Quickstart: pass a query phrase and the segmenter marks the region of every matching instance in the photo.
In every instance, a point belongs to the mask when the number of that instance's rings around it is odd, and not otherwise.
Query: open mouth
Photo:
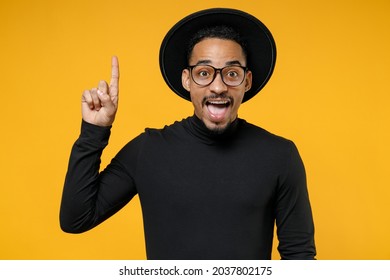
[[[205,104],[212,118],[216,120],[216,121],[224,118],[226,114],[228,109],[230,106],[232,102],[228,99],[210,99],[205,102]]]

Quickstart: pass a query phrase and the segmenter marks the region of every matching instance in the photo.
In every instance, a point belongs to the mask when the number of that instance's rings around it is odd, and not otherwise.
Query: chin
[[[224,123],[210,123],[204,122],[206,127],[207,127],[211,134],[218,135],[222,134],[230,127],[231,123],[232,122]]]

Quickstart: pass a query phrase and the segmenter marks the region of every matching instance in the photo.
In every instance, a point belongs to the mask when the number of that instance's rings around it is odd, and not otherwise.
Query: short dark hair
[[[190,59],[195,45],[205,39],[210,38],[214,38],[234,41],[240,45],[243,51],[245,58],[247,57],[247,52],[246,45],[240,35],[236,30],[229,26],[223,25],[208,27],[202,29],[195,33],[188,43],[187,48],[187,61],[191,60]]]

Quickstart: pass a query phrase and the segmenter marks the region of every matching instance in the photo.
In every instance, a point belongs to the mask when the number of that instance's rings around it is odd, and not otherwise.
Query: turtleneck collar
[[[226,142],[226,140],[231,139],[237,130],[239,125],[239,120],[237,117],[226,130],[219,134],[212,131],[207,128],[201,119],[199,119],[195,114],[191,117],[187,118],[184,124],[185,128],[192,134],[204,142],[208,144],[215,144],[219,142]]]

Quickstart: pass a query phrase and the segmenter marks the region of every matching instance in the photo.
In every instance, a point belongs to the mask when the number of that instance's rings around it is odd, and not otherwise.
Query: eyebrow
[[[196,62],[195,65],[209,65],[213,62],[210,60],[200,60]],[[237,65],[238,65],[242,66],[240,62],[237,60],[232,60],[234,61],[229,61],[225,63],[226,66]]]

